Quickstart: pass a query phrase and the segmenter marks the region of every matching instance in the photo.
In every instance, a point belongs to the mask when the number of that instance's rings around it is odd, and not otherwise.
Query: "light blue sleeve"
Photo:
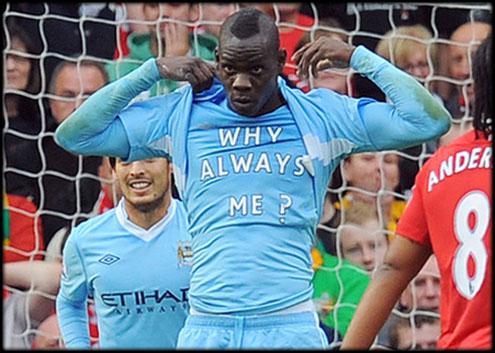
[[[123,77],[103,87],[88,98],[81,106],[59,125],[55,133],[56,140],[62,147],[71,152],[86,155],[107,155],[116,157],[127,158],[130,152],[129,140],[124,127],[121,121],[117,117],[122,110],[127,107],[132,100],[142,92],[147,90],[161,78],[155,61],[152,57],[135,70]]]
[[[339,127],[344,130],[346,135],[354,135],[360,147],[354,152],[360,152],[364,150],[384,150],[399,149],[416,145],[441,136],[449,130],[451,119],[449,112],[435,99],[433,95],[414,78],[398,68],[383,58],[362,46],[358,46],[353,53],[350,64],[352,68],[372,81],[385,93],[392,103],[379,102],[373,99],[367,98],[356,99],[340,96],[341,104],[338,105],[347,113],[347,118],[338,119],[344,123]],[[345,119],[358,121],[353,126],[358,127],[358,131],[350,132]],[[366,137],[367,141],[359,140],[359,135]],[[334,98],[336,94],[332,92]]]
[[[67,241],[63,251],[63,269],[60,289],[56,299],[56,305],[57,315],[62,336],[68,349],[89,349],[90,345],[89,322],[87,310],[87,300],[89,292],[87,288],[87,281],[82,260],[77,248],[74,238],[74,234],[72,234]]]

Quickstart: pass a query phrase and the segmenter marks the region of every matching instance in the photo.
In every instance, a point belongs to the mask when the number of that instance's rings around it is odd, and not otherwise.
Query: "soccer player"
[[[189,309],[188,294],[190,275],[190,266],[186,266],[188,252],[185,248],[190,240],[185,209],[181,202],[172,198],[170,181],[171,165],[166,158],[157,158],[128,162],[112,158],[110,163],[123,195],[116,207],[77,226],[69,236],[63,252],[63,267],[61,287],[56,300],[56,304],[61,331],[67,348],[80,349],[90,348],[86,303],[89,294],[94,298],[99,331],[99,347],[105,349],[175,349],[179,332],[184,324]]]
[[[370,283],[357,309],[343,342],[342,349],[365,349],[371,345],[376,334],[404,289],[421,268],[432,252],[437,258],[440,271],[441,299],[440,305],[441,333],[438,343],[439,349],[492,349],[492,265],[492,200],[491,179],[492,161],[491,130],[492,112],[492,40],[490,35],[478,48],[473,61],[473,73],[475,96],[473,124],[475,128],[437,151],[418,173],[410,202],[398,224],[397,237],[392,243],[384,263]]]
[[[327,346],[312,301],[312,259],[310,253],[330,175],[342,159],[355,152],[398,148],[417,144],[442,134],[449,128],[450,116],[416,80],[363,47],[356,47],[324,37],[295,55],[305,73],[321,59],[336,59],[348,62],[358,71],[369,76],[390,95],[396,106],[367,99],[356,100],[325,89],[315,90],[308,94],[289,88],[280,75],[286,59],[285,51],[279,48],[279,37],[276,23],[259,9],[245,8],[227,18],[221,27],[219,48],[216,53],[216,68],[198,58],[186,57],[151,59],[133,72],[98,91],[57,129],[57,140],[67,149],[78,153],[117,156],[126,161],[147,157],[172,155],[176,185],[187,209],[192,239],[193,260],[190,295],[191,312],[179,337],[178,348],[256,349],[281,348],[322,348]],[[163,77],[191,82],[173,93],[126,106],[134,97]]]

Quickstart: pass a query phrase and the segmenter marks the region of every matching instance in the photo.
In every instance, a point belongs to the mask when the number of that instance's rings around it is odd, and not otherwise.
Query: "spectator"
[[[409,284],[400,296],[395,309],[403,313],[413,313],[414,316],[417,310],[423,311],[425,310],[438,313],[440,308],[441,289],[440,288],[440,277],[437,259],[433,254],[414,279]],[[392,318],[395,314],[393,312],[378,334],[378,343],[386,346],[389,339],[390,328],[393,324]]]
[[[152,57],[164,57],[190,55],[198,56],[205,60],[214,61],[214,51],[218,44],[218,39],[213,35],[205,33],[195,36],[188,27],[188,23],[196,20],[199,13],[197,6],[190,3],[142,3],[145,21],[153,22],[149,27],[149,31],[145,33],[141,32],[134,32],[129,35],[127,43],[129,48],[128,56],[107,65],[107,69],[111,82],[140,66],[143,62]],[[177,82],[165,79],[160,81],[138,98],[140,99],[165,93],[175,90],[178,86]]]
[[[366,269],[370,274],[381,265],[386,251],[388,247],[388,238],[380,221],[376,208],[371,205],[357,201],[353,201],[348,208],[346,208],[342,215],[344,222],[340,236],[340,252],[343,258]]]
[[[438,56],[437,48],[435,44],[431,42],[433,37],[430,31],[424,25],[400,26],[386,33],[383,38],[379,41],[375,49],[376,53],[384,57],[415,77],[422,82],[425,83],[427,77],[433,75],[437,64]]]
[[[36,333],[32,346],[32,348],[37,350],[42,349],[64,349],[65,347],[62,342],[60,329],[58,324],[57,315],[54,313],[47,317],[39,326]]]
[[[294,73],[293,80],[296,86],[306,92],[311,88],[328,88],[342,94],[346,94],[352,97],[352,89],[353,79],[349,72],[349,67],[340,63],[336,63],[324,70],[319,71],[317,77],[313,77],[309,82],[306,80],[302,80]],[[298,50],[311,41],[323,36],[327,36],[331,38],[339,39],[345,42],[348,42],[348,36],[343,30],[337,19],[332,18],[328,18],[318,22],[319,27],[313,31],[309,31],[304,34],[298,44],[295,50]]]
[[[3,262],[5,263],[33,259],[42,260],[44,256],[40,253],[44,250],[44,242],[42,234],[42,224],[40,218],[36,215],[38,211],[37,207],[28,199],[24,197],[5,193],[5,189],[3,192],[3,202],[4,206],[3,211],[3,243],[4,247],[3,254]]]
[[[212,40],[213,40],[218,44],[218,38],[220,31],[220,25],[230,15],[237,11],[237,6],[233,3],[218,3],[210,2],[212,3],[205,2],[207,3],[194,3],[193,8],[195,21],[199,21],[198,33],[206,35],[213,36]]]
[[[314,18],[301,13],[300,10],[303,3],[298,2],[290,3],[271,3],[258,3],[250,4],[250,6],[254,6],[260,9],[275,19],[277,22],[279,30],[280,42],[280,48],[284,48],[287,52],[287,59],[284,67],[283,74],[287,77],[289,81],[296,82],[299,78],[296,74],[296,64],[292,59],[293,54],[296,52],[296,48],[301,39],[306,32],[309,31],[314,24]]]
[[[393,320],[389,333],[390,339],[387,347],[394,350],[429,350],[436,349],[438,339],[440,335],[440,321],[438,318],[424,315],[415,315],[411,318],[407,318],[399,316],[394,316],[392,320]],[[411,326],[411,321],[414,321],[414,327]]]
[[[54,297],[57,293],[60,285],[61,267],[61,263],[55,262],[51,263],[44,261],[35,260],[33,261],[23,261],[7,263],[3,265],[3,282],[4,286],[17,288],[3,301],[4,319],[3,340],[5,349],[30,349],[34,338],[34,331],[40,324],[44,320],[52,313],[55,307],[55,302]]]
[[[440,276],[437,259],[433,254],[420,271],[403,292],[399,300],[399,309],[403,312],[409,312],[413,310],[426,310],[438,312],[440,308],[440,299],[441,295],[440,284]]]
[[[43,137],[43,149],[46,159],[46,170],[42,178],[44,199],[42,209],[53,212],[57,212],[57,214],[46,213],[42,215],[45,243],[47,244],[56,231],[70,224],[71,220],[83,214],[90,215],[97,200],[101,187],[97,177],[99,167],[101,163],[101,157],[87,156],[83,157],[68,152],[62,148],[55,142],[53,132],[59,124],[63,121],[90,95],[108,82],[108,76],[103,66],[98,62],[84,60],[82,61],[68,61],[62,62],[55,68],[53,76],[49,86],[50,97],[49,102],[49,113],[47,117],[47,129],[50,133]]]
[[[333,242],[337,242],[340,247],[337,257],[328,253],[323,249],[314,248],[312,252],[315,270],[313,281],[314,289],[313,299],[315,302],[322,325],[332,348],[341,343],[356,307],[370,280],[369,275],[381,262],[388,245],[388,238],[380,232],[383,228],[380,224],[376,209],[356,200],[344,212],[345,223],[341,228],[340,236],[332,237]]]
[[[129,35],[134,32],[137,33],[146,33],[149,31],[149,27],[145,22],[145,17],[143,11],[143,3],[129,3],[123,2],[121,3],[117,3],[116,14],[116,19],[124,22],[118,26],[118,30],[117,41],[114,55],[114,59],[117,59],[128,56],[130,52],[127,42]]]
[[[450,38],[451,43],[448,48],[449,58],[449,78],[456,80],[455,89],[446,102],[446,106],[452,115],[454,121],[458,120],[468,114],[472,114],[472,104],[474,100],[474,93],[470,64],[472,61],[472,55],[482,40],[486,38],[491,31],[492,25],[481,22],[468,22],[458,27],[452,34]]]
[[[319,265],[314,266],[315,272],[313,279],[314,291],[313,298],[320,320],[320,324],[327,336],[330,348],[334,348],[340,344],[346,332],[356,307],[370,280],[368,274],[360,267],[348,261],[326,253],[315,253],[316,249],[313,249],[313,257],[321,256],[321,260]]]
[[[472,128],[472,122],[466,119],[467,116],[472,116],[474,96],[470,66],[473,54],[480,42],[488,36],[492,27],[490,24],[482,22],[467,22],[458,27],[452,34],[450,38],[451,42],[448,47],[448,72],[450,78],[456,80],[454,87],[446,102],[446,106],[452,115],[454,120],[449,131],[440,138],[439,145],[443,147]]]
[[[428,78],[434,75],[438,62],[438,47],[431,41],[433,37],[429,29],[422,25],[418,25],[400,26],[388,32],[383,37],[378,43],[375,52],[384,57],[415,77],[426,86],[430,90]],[[409,194],[414,182],[414,178],[424,161],[426,155],[431,155],[437,148],[438,140],[432,140],[423,145],[414,146],[401,150],[407,157],[401,158],[400,163],[400,182],[399,189],[403,192]],[[432,94],[440,103],[444,104],[440,96],[432,92]]]
[[[374,152],[372,153],[360,153],[346,158],[342,166],[343,183],[345,192],[342,198],[336,201],[333,205],[337,210],[336,215],[340,210],[349,206],[353,201],[360,201],[370,205],[379,206],[379,210],[389,235],[391,241],[399,219],[406,205],[405,201],[396,198],[394,194],[399,184],[400,177],[399,162],[399,155],[393,152]],[[334,183],[338,183],[337,177]]]
[[[40,93],[39,61],[33,56],[37,52],[35,44],[26,32],[13,21],[7,21],[7,31],[3,32],[3,47],[6,54],[5,99],[6,116],[4,116],[5,130],[3,143],[5,148],[6,169],[5,174],[6,191],[11,194],[27,197],[39,207],[39,188],[36,176],[29,176],[23,173],[39,173],[41,169],[41,159],[37,141],[41,126],[39,106],[39,100],[33,96]]]

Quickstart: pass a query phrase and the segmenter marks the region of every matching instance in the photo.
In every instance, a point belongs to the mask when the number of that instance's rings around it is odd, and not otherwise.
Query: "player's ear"
[[[284,48],[278,51],[278,61],[277,59],[279,69],[279,73],[282,73],[283,70],[286,62],[287,53],[285,49]]]

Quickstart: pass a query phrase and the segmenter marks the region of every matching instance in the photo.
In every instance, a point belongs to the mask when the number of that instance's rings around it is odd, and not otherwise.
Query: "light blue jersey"
[[[279,88],[288,104],[268,114],[256,117],[240,116],[230,109],[222,85],[217,80],[208,91],[194,95],[189,84],[173,93],[134,104],[124,109],[133,96],[160,78],[154,61],[148,61],[136,73],[97,92],[57,129],[57,139],[66,149],[83,154],[116,155],[130,161],[155,156],[172,156],[176,183],[187,209],[193,241],[193,265],[191,274],[190,305],[199,312],[249,315],[275,312],[310,299],[312,295],[312,276],[310,252],[330,175],[341,160],[356,152],[405,148],[439,136],[449,130],[450,118],[448,112],[413,78],[363,47],[359,47],[352,53],[351,66],[374,81],[389,97],[394,105],[365,98],[353,99],[326,89],[318,89],[305,94],[299,90],[289,88],[280,77]]]
[[[123,200],[114,208],[77,226],[69,237],[63,251],[64,270],[62,276],[61,286],[57,299],[57,312],[63,338],[68,348],[90,348],[86,306],[88,296],[92,296],[94,300],[99,332],[99,347],[104,348],[139,348],[174,349],[176,345],[179,332],[183,326],[189,309],[188,298],[190,267],[187,262],[189,236],[185,210],[181,202],[172,199],[167,215],[150,229],[143,229],[128,220]]]

